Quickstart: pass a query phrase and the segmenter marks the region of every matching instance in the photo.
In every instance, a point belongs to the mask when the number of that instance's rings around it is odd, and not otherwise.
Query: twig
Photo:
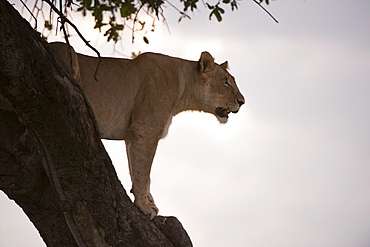
[[[73,59],[71,54],[71,50],[68,35],[65,26],[65,20],[64,18],[60,18],[61,25],[61,29],[62,29],[67,46],[68,56],[70,64],[70,72],[72,76],[73,74]],[[63,10],[62,1],[60,1],[60,6],[59,6],[61,14],[62,12],[63,14]]]
[[[166,3],[167,1],[167,5],[168,4],[178,12],[181,14],[186,14],[184,12],[180,10],[174,5],[169,1],[165,0]],[[189,16],[187,15],[186,15],[187,17]]]
[[[275,18],[274,17],[270,12],[261,5],[262,4],[256,1],[258,0],[252,0],[263,9],[276,23],[279,23],[277,19]]]
[[[144,5],[145,4],[141,4],[135,15],[133,22],[132,35],[132,44],[134,43],[135,29],[135,25],[137,20],[138,14],[139,14],[141,10]]]
[[[30,14],[34,19],[35,23],[35,26],[34,28],[36,31],[37,27],[37,19],[33,14],[26,4],[26,3],[21,0],[20,1]]]
[[[184,12],[186,11],[182,11],[179,9],[169,1],[165,0],[167,3],[168,4],[173,8],[180,14],[182,15],[179,20],[179,21],[183,18],[185,17],[191,19],[189,15]],[[167,20],[164,20],[168,30],[170,33],[169,27],[166,21]],[[204,5],[206,4],[203,1]]]
[[[94,74],[94,78],[97,82],[98,81],[97,76],[96,78],[99,68],[100,64],[102,60],[99,52],[97,49],[90,45],[89,41],[87,41],[77,28],[67,17],[63,15],[63,13],[59,11],[57,7],[49,0],[41,0],[47,3],[59,16],[61,18],[61,22],[64,23],[66,22],[67,23],[72,26],[72,27],[77,33],[79,37],[83,40],[85,44],[97,54],[99,59],[97,67]]]

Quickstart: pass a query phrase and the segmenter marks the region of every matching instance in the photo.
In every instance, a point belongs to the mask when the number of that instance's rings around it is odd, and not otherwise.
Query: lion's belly
[[[127,137],[127,131],[131,123],[131,116],[134,104],[134,97],[123,94],[117,94],[118,90],[114,92],[101,88],[98,90],[91,88],[84,88],[85,95],[86,95],[93,109],[99,128],[102,139],[123,140]],[[100,92],[98,94],[95,92]],[[104,85],[104,81],[102,84]]]
[[[121,140],[125,139],[127,135],[127,130],[130,125],[131,113],[130,109],[126,108],[128,106],[123,105],[117,106],[113,104],[106,105],[98,101],[93,100],[95,99],[90,99],[88,95],[87,96],[92,107],[99,127],[100,134],[102,139]]]
[[[125,140],[126,138],[126,132],[127,128],[117,128],[117,126],[111,127],[113,126],[110,126],[100,125],[99,128],[101,136],[102,139],[115,140]]]

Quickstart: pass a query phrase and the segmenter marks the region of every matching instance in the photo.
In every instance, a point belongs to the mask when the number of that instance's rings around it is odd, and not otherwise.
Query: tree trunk
[[[111,246],[192,246],[190,239],[175,217],[157,217],[152,221],[141,213],[131,201],[120,183],[110,160],[100,140],[96,122],[92,110],[79,86],[64,69],[62,65],[47,43],[42,39],[7,1],[0,0],[0,109],[0,163],[0,189],[21,207],[33,223],[48,246],[94,246],[98,247]],[[1,107],[4,101],[12,107]]]

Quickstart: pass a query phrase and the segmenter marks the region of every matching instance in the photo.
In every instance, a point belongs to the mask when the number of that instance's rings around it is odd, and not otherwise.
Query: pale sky
[[[191,21],[187,20],[177,23],[178,15],[168,7],[165,12],[170,33],[165,25],[159,24],[155,32],[147,35],[151,45],[146,45],[138,38],[134,46],[127,42],[116,47],[121,53],[130,55],[132,51],[151,51],[198,61],[201,52],[207,50],[221,63],[227,60],[246,101],[239,113],[231,115],[226,125],[220,125],[213,115],[202,113],[183,113],[175,117],[169,131],[168,137],[160,142],[153,166],[151,190],[161,215],[174,215],[181,221],[196,247],[250,247],[370,247],[370,19],[370,0],[347,1],[343,0],[320,1],[316,0],[270,1],[269,10],[279,21],[278,25],[251,1],[240,1],[239,11],[231,13],[228,9],[222,23],[208,20],[208,13],[203,7],[193,15]],[[20,209],[2,193],[0,193],[0,247],[45,246],[33,226]],[[127,191],[131,186],[123,142],[105,141],[119,176]],[[84,24],[80,29],[105,56],[119,56],[103,39],[97,40],[94,32],[89,29],[89,25]],[[75,38],[72,42],[78,52],[93,54]],[[75,16],[76,24],[82,23],[80,16]]]

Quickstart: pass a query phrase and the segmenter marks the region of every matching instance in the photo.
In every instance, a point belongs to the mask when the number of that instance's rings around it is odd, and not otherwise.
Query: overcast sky
[[[170,33],[165,25],[159,24],[155,32],[147,35],[151,45],[145,45],[138,36],[134,45],[129,42],[116,46],[120,53],[129,55],[133,51],[151,51],[198,61],[200,53],[205,50],[209,51],[219,63],[229,60],[230,71],[235,77],[246,102],[238,114],[230,115],[227,125],[220,125],[213,115],[202,113],[182,113],[174,118],[167,138],[161,141],[154,161],[152,173],[152,192],[161,215],[174,215],[182,222],[196,247],[329,247],[370,247],[370,13],[370,0],[347,1],[339,0],[320,1],[316,0],[272,1],[268,9],[279,21],[279,25],[251,1],[240,1],[239,10],[235,12],[227,11],[222,23],[208,20],[208,12],[202,8],[193,15],[191,21],[187,20],[177,23],[178,15],[168,7],[165,12]],[[0,192],[0,247],[44,246],[36,230],[19,208]],[[105,141],[106,145],[122,182],[127,191],[131,188],[123,142]],[[113,48],[102,39],[97,40],[87,24],[81,30],[104,55],[113,56]],[[88,54],[92,54],[77,38],[72,40],[76,50]],[[80,17],[75,16],[76,24],[83,23]]]

